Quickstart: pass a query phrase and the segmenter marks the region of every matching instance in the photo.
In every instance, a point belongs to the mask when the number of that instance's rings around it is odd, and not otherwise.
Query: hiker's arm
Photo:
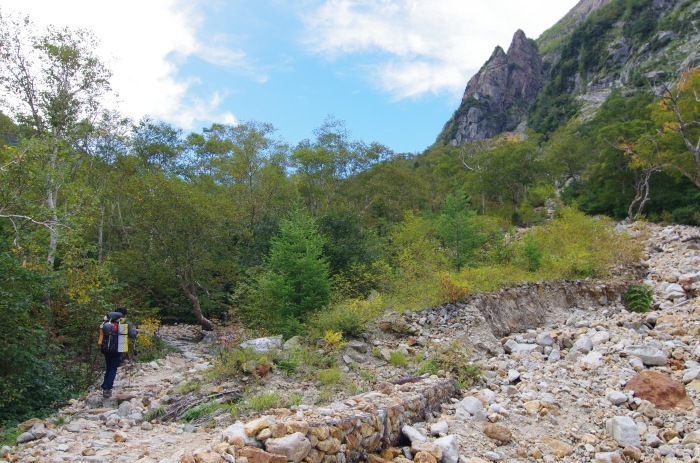
[[[138,331],[131,323],[128,323],[128,337],[134,339],[137,337]]]

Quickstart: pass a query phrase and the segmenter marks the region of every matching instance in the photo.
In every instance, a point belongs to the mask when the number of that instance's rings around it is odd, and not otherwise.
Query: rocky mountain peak
[[[469,80],[463,96],[461,105],[445,126],[439,138],[446,143],[459,144],[470,141],[488,138],[504,131],[513,131],[524,121],[529,107],[534,101],[543,84],[542,61],[534,41],[528,39],[522,30],[517,30],[507,51],[497,46],[484,66]]]

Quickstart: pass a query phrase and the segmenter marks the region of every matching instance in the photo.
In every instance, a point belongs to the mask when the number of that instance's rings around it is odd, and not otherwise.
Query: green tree
[[[454,194],[448,195],[443,209],[436,219],[437,236],[439,237],[449,254],[452,264],[456,270],[460,270],[464,266],[474,262],[477,253],[487,241],[487,235],[478,222],[479,220],[476,213],[471,206],[471,198],[463,191],[459,191]]]
[[[290,218],[282,221],[280,235],[273,238],[270,255],[262,282],[262,286],[266,292],[269,314],[274,329],[283,333],[285,324],[296,321],[301,321],[307,316],[322,309],[330,301],[331,291],[328,264],[322,253],[324,242],[316,227],[315,221],[300,209],[296,209],[291,214]]]
[[[482,190],[490,194],[507,198],[513,208],[513,221],[519,221],[519,206],[527,191],[527,187],[534,184],[538,180],[543,177],[545,173],[544,166],[540,158],[540,150],[535,139],[531,137],[524,140],[516,138],[509,138],[499,141],[492,150],[481,153],[478,162],[481,166],[480,181]]]
[[[8,95],[0,104],[15,118],[25,135],[34,139],[27,147],[40,157],[40,171],[35,171],[33,181],[44,189],[45,217],[35,221],[47,225],[49,236],[46,260],[50,267],[54,267],[59,239],[59,233],[65,215],[74,211],[68,206],[71,193],[64,189],[84,159],[90,145],[90,139],[101,113],[101,98],[110,91],[109,80],[111,73],[95,55],[96,41],[87,30],[48,27],[44,33],[37,32],[28,18],[20,19],[0,17],[0,85]]]

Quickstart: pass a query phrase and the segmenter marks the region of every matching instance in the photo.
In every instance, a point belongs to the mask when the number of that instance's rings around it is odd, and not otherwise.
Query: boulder
[[[668,364],[668,354],[660,349],[653,346],[629,346],[624,348],[623,352],[628,355],[639,358],[646,366],[662,366]]]
[[[253,349],[256,353],[265,353],[275,349],[281,349],[283,345],[283,335],[278,335],[280,336],[275,336],[255,339],[246,341],[239,345],[242,348],[249,348]]]
[[[442,437],[435,440],[434,443],[436,445],[442,450],[442,463],[458,463],[460,455],[459,452],[459,443],[457,437],[453,435]]]
[[[274,438],[268,439],[265,443],[266,450],[271,453],[285,456],[287,460],[296,463],[300,463],[308,454],[312,447],[310,441],[300,431],[281,438]]]
[[[663,410],[667,410],[676,408],[689,409],[693,407],[693,403],[686,393],[685,386],[681,383],[661,373],[654,371],[649,370],[638,373],[625,385],[625,390],[629,390],[634,391],[635,397],[650,401],[657,408]]]

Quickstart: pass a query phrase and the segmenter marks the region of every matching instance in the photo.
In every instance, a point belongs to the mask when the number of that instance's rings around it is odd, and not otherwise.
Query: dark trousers
[[[111,390],[116,376],[117,370],[120,365],[121,359],[121,353],[114,353],[106,352],[105,354],[104,352],[106,368],[104,379],[101,388],[107,390]]]

